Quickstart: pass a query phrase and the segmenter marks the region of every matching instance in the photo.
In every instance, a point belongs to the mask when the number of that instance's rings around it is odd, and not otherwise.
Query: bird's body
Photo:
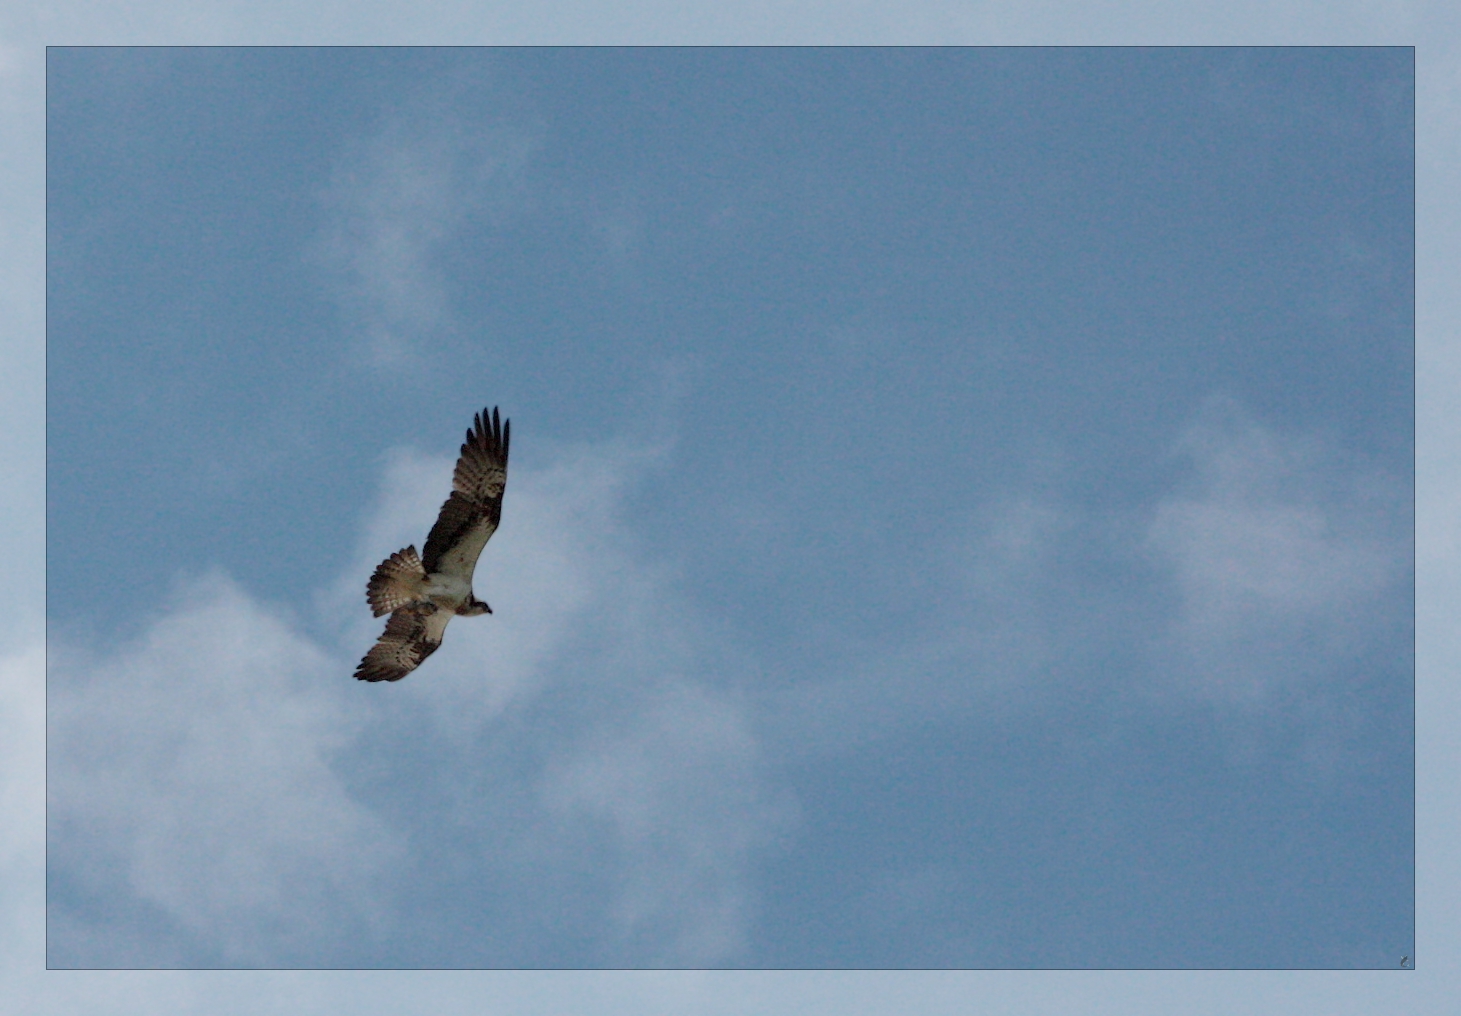
[[[378,566],[367,585],[367,598],[376,616],[391,614],[384,633],[358,666],[355,677],[368,681],[396,681],[414,669],[441,644],[446,626],[453,616],[475,616],[491,612],[491,608],[473,595],[472,580],[478,557],[500,521],[510,438],[510,423],[501,424],[495,407],[490,417],[485,410],[477,415],[462,447],[453,478],[453,489],[429,534],[422,555],[411,545],[390,556]]]

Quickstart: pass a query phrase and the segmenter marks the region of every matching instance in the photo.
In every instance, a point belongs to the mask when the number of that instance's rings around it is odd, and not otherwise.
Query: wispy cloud
[[[560,449],[547,467],[514,469],[503,525],[485,553],[475,586],[496,612],[489,618],[456,620],[428,665],[399,684],[366,686],[349,679],[355,663],[382,628],[363,606],[363,581],[384,554],[423,540],[450,485],[452,459],[399,448],[388,454],[381,493],[349,571],[315,591],[315,617],[297,619],[218,574],[181,582],[174,600],[128,644],[87,655],[62,643],[52,653],[51,962],[63,965],[664,965],[733,962],[755,916],[754,865],[796,810],[773,788],[727,653],[676,590],[673,565],[640,553],[618,516],[625,492],[664,449],[619,442]],[[440,92],[401,99],[341,161],[326,202],[328,223],[318,249],[367,341],[369,363],[398,370],[415,343],[453,328],[446,249],[464,223],[509,213],[530,142],[519,132],[464,117],[454,100],[473,82],[435,80]]]
[[[1387,610],[1381,596],[1393,598],[1408,571],[1409,535],[1398,531],[1404,494],[1400,482],[1347,459],[1318,437],[1288,434],[1262,426],[1231,399],[1214,398],[1178,442],[1178,450],[1191,464],[1190,481],[1158,503],[1147,532],[1146,547],[1175,584],[1177,597],[1169,628],[1158,644],[1159,667],[1169,681],[1201,697],[1219,701],[1257,703],[1290,695],[1358,652],[1399,614],[1399,606]]]
[[[56,959],[64,965],[151,965],[205,961],[223,965],[264,965],[290,955],[309,956],[311,942],[332,937],[342,917],[355,927],[362,919],[360,886],[401,850],[391,831],[349,796],[332,763],[363,720],[364,708],[348,700],[327,657],[283,619],[220,576],[183,582],[171,610],[133,643],[107,659],[86,659],[55,645],[51,651],[51,861],[71,897],[117,901],[118,894],[166,914],[187,944],[148,954],[159,946],[122,920],[108,941],[81,907],[60,906],[52,912]],[[79,950],[73,935],[96,951]]]
[[[445,75],[433,77],[433,92],[411,95],[383,113],[374,132],[348,147],[339,158],[330,187],[323,196],[327,220],[315,254],[336,280],[348,320],[364,331],[366,357],[376,367],[399,368],[413,348],[425,338],[454,325],[446,283],[451,271],[442,262],[443,248],[467,223],[505,216],[523,189],[522,170],[535,144],[527,134],[504,123],[481,122],[459,109],[462,94],[473,87],[472,81]]]
[[[605,963],[631,962],[638,955],[654,965],[713,964],[736,955],[745,944],[755,900],[747,878],[760,851],[771,844],[780,827],[794,819],[795,808],[787,797],[769,794],[760,749],[742,704],[731,696],[672,676],[660,686],[641,690],[627,722],[605,722],[569,757],[554,763],[544,782],[545,798],[555,812],[570,824],[601,828],[612,836],[617,894],[611,912],[616,939],[602,957]]]
[[[1078,636],[1079,618],[1052,609],[1045,599],[1061,568],[1056,550],[1079,520],[1052,492],[1032,484],[1003,491],[971,509],[966,523],[920,552],[910,568],[918,580],[912,591],[926,607],[900,639],[849,643],[825,672],[807,676],[771,697],[764,711],[765,722],[786,752],[842,751],[875,739],[907,734],[909,728],[977,713],[986,718],[1029,709],[1051,682],[1051,668]]]
[[[360,685],[349,678],[355,659],[379,632],[357,593],[375,559],[423,536],[450,478],[451,460],[395,452],[359,568],[316,600],[341,636],[337,647],[313,642],[293,621],[217,576],[182,584],[174,604],[130,645],[95,660],[55,646],[52,661],[52,872],[60,889],[52,909],[53,962],[63,964],[372,965],[700,964],[730,961],[743,944],[755,909],[752,877],[757,858],[793,812],[769,781],[746,709],[733,688],[709,675],[724,672],[716,646],[674,594],[672,571],[633,555],[618,518],[620,497],[649,453],[609,446],[578,450],[542,472],[518,471],[509,487],[504,525],[484,556],[475,585],[496,611],[486,619],[457,619],[429,664],[398,685]],[[441,892],[463,866],[475,871],[481,896],[425,927],[417,896]],[[554,896],[566,879],[577,887],[577,903]],[[420,955],[421,939],[442,942],[438,955]],[[562,927],[543,927],[543,913],[554,912]]]
[[[1219,396],[1205,403],[1173,442],[1172,483],[1146,506],[1107,511],[1068,495],[1070,472],[1055,455],[1035,455],[1028,477],[984,499],[913,567],[920,580],[912,590],[926,606],[901,638],[851,647],[837,664],[770,695],[764,727],[787,752],[841,751],[927,723],[963,716],[976,723],[1017,721],[1087,693],[1128,708],[1184,709],[1219,704],[1273,707],[1287,724],[1304,727],[1310,761],[1319,764],[1358,729],[1346,675],[1379,646],[1391,646],[1408,617],[1404,593],[1410,554],[1404,483],[1342,451],[1334,441],[1264,427],[1236,402]]]

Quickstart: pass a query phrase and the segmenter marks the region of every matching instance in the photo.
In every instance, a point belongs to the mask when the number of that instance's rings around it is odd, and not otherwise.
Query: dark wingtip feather
[[[467,432],[463,453],[470,444],[499,451],[505,466],[507,460],[510,442],[510,420],[501,420],[499,407],[493,406],[490,411],[486,408],[474,415],[474,427]]]
[[[500,453],[503,466],[507,462],[510,440],[510,420],[505,421],[500,418],[498,407],[492,407],[490,412],[485,408],[474,416],[474,426],[466,432],[466,439],[461,451],[464,455],[470,447],[475,446]]]

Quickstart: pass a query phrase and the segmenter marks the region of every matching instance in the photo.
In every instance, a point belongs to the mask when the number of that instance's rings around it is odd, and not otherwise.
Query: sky
[[[715,54],[721,62],[544,51],[407,68],[400,52],[328,70],[295,54],[225,54],[202,90],[196,53],[90,67],[108,86],[69,98],[80,146],[52,121],[50,140],[50,963],[103,965],[1385,966],[1363,952],[1378,929],[1410,924],[1408,759],[1409,701],[1394,702],[1396,645],[1409,652],[1409,254],[1408,129],[1381,53],[1355,81],[1311,52],[1301,75],[1275,54],[1034,54],[868,54]],[[466,419],[484,401],[503,404],[519,431],[504,521],[477,580],[497,614],[455,624],[442,651],[386,705],[362,697],[347,675],[374,632],[359,591],[373,563],[429,526]],[[342,975],[136,977],[162,1000],[310,997],[332,1006]],[[931,1005],[958,1005],[963,981],[743,975],[744,998],[922,991]],[[627,1007],[724,1004],[713,974],[609,982]],[[1076,980],[985,981],[1030,1000],[1098,986],[1159,1000],[1177,975]],[[47,974],[40,989],[65,1007],[105,975]],[[588,982],[517,980],[520,1012]],[[40,668],[38,644],[18,636],[5,668],[23,681]],[[464,975],[352,981],[451,993]],[[142,609],[101,591],[121,584],[142,594]],[[1231,999],[1276,984],[1250,974]],[[35,731],[35,702],[9,725]],[[432,408],[382,418],[378,404]],[[16,937],[41,925],[16,909]],[[85,535],[58,550],[57,527]]]
[[[48,67],[48,533],[50,607],[49,960],[54,967],[1391,967],[1412,954],[1412,52],[1392,50],[52,50]],[[373,560],[422,536],[447,487],[456,432],[483,400],[506,405],[518,428],[511,494],[478,584],[499,607],[401,687],[362,688],[347,677],[374,629],[359,590]]]

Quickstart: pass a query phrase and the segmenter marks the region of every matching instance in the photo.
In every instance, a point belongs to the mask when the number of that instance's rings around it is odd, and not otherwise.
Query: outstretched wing
[[[361,661],[354,676],[363,681],[397,681],[415,669],[440,646],[446,626],[453,615],[450,611],[435,609],[424,611],[403,607],[392,614],[382,635]]]
[[[510,422],[501,423],[495,406],[490,417],[485,410],[474,417],[474,429],[468,431],[455,469],[452,493],[442,507],[438,519],[429,534],[421,557],[425,572],[457,575],[469,582],[482,549],[500,522],[502,499],[506,477],[510,437]]]

